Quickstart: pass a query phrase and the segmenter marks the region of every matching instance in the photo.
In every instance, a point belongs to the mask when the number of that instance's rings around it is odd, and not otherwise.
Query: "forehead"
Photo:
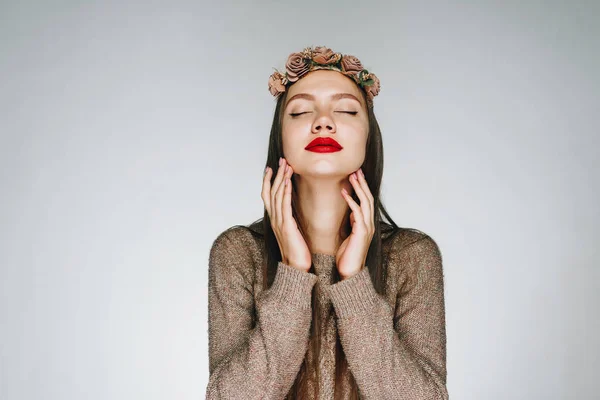
[[[349,93],[353,94],[363,103],[361,90],[355,82],[350,78],[337,71],[325,70],[316,70],[308,73],[288,88],[288,99],[294,95],[300,93],[308,93],[314,95],[315,97],[326,96],[336,93]]]

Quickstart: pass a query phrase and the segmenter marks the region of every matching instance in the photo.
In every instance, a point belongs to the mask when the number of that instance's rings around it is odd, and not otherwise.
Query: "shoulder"
[[[441,257],[441,252],[439,246],[430,234],[414,228],[401,228],[400,232],[391,239],[389,245],[391,252],[397,253],[430,253]]]
[[[248,246],[254,244],[253,231],[248,226],[242,225],[236,225],[229,227],[218,234],[212,243],[211,250],[225,248],[229,250],[236,249],[240,249]]]
[[[438,244],[430,234],[414,228],[400,228],[400,231],[386,243],[387,253],[390,268],[397,269],[396,274],[407,278],[412,275],[427,273],[429,272],[442,273],[442,256],[440,248]]]
[[[259,233],[250,226],[240,225],[234,225],[220,232],[213,241],[210,248],[209,259],[209,271],[211,274],[220,273],[231,273],[235,272],[244,274],[250,279],[254,270],[259,264],[262,257],[262,250],[260,244],[260,240],[256,235]]]

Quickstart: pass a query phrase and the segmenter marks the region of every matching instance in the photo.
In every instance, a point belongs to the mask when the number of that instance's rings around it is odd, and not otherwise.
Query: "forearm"
[[[317,277],[280,263],[275,280],[270,289],[262,293],[256,303],[257,320],[253,329],[246,332],[247,338],[242,341],[219,361],[211,373],[207,390],[207,399],[282,399],[293,383],[307,350],[311,317],[310,303],[311,291]],[[213,325],[213,336],[216,340],[221,335],[231,335],[235,332],[222,331]],[[234,317],[233,313],[228,313],[228,318]],[[221,324],[225,330],[229,325]]]
[[[411,333],[413,341],[425,347],[421,348],[411,348],[408,343],[400,339],[398,333],[394,328],[394,313],[387,301],[375,292],[366,269],[354,277],[332,286],[330,293],[338,318],[338,330],[344,351],[356,382],[366,399],[449,399],[446,387],[445,356],[445,345],[438,341],[428,342],[428,337],[417,338]],[[444,337],[446,332],[441,332]]]

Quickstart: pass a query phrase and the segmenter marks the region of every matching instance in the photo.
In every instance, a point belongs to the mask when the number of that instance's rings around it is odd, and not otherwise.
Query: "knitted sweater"
[[[403,228],[401,233],[382,246],[388,254],[388,270],[385,297],[374,290],[367,266],[350,278],[331,284],[330,278],[335,265],[335,255],[312,253],[315,273],[301,271],[280,261],[271,288],[262,291],[263,240],[254,236],[244,226],[234,226],[220,233],[211,247],[209,258],[209,380],[205,399],[283,399],[293,384],[304,358],[314,362],[309,344],[311,317],[311,291],[316,289],[320,302],[322,344],[319,360],[321,373],[318,384],[321,399],[333,399],[335,366],[335,339],[339,336],[352,375],[356,381],[361,399],[448,399],[446,384],[446,337],[443,275],[441,254],[435,240],[422,232]],[[349,381],[346,375],[342,385],[346,391]]]

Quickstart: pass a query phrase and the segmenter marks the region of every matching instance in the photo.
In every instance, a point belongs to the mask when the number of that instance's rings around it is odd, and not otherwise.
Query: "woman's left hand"
[[[360,201],[360,206],[355,202],[351,195],[342,188],[342,195],[349,205],[352,211],[350,215],[351,233],[342,243],[336,253],[336,263],[338,271],[342,280],[349,278],[359,272],[364,267],[368,251],[375,231],[374,220],[374,200],[361,169],[350,175],[350,181]]]

